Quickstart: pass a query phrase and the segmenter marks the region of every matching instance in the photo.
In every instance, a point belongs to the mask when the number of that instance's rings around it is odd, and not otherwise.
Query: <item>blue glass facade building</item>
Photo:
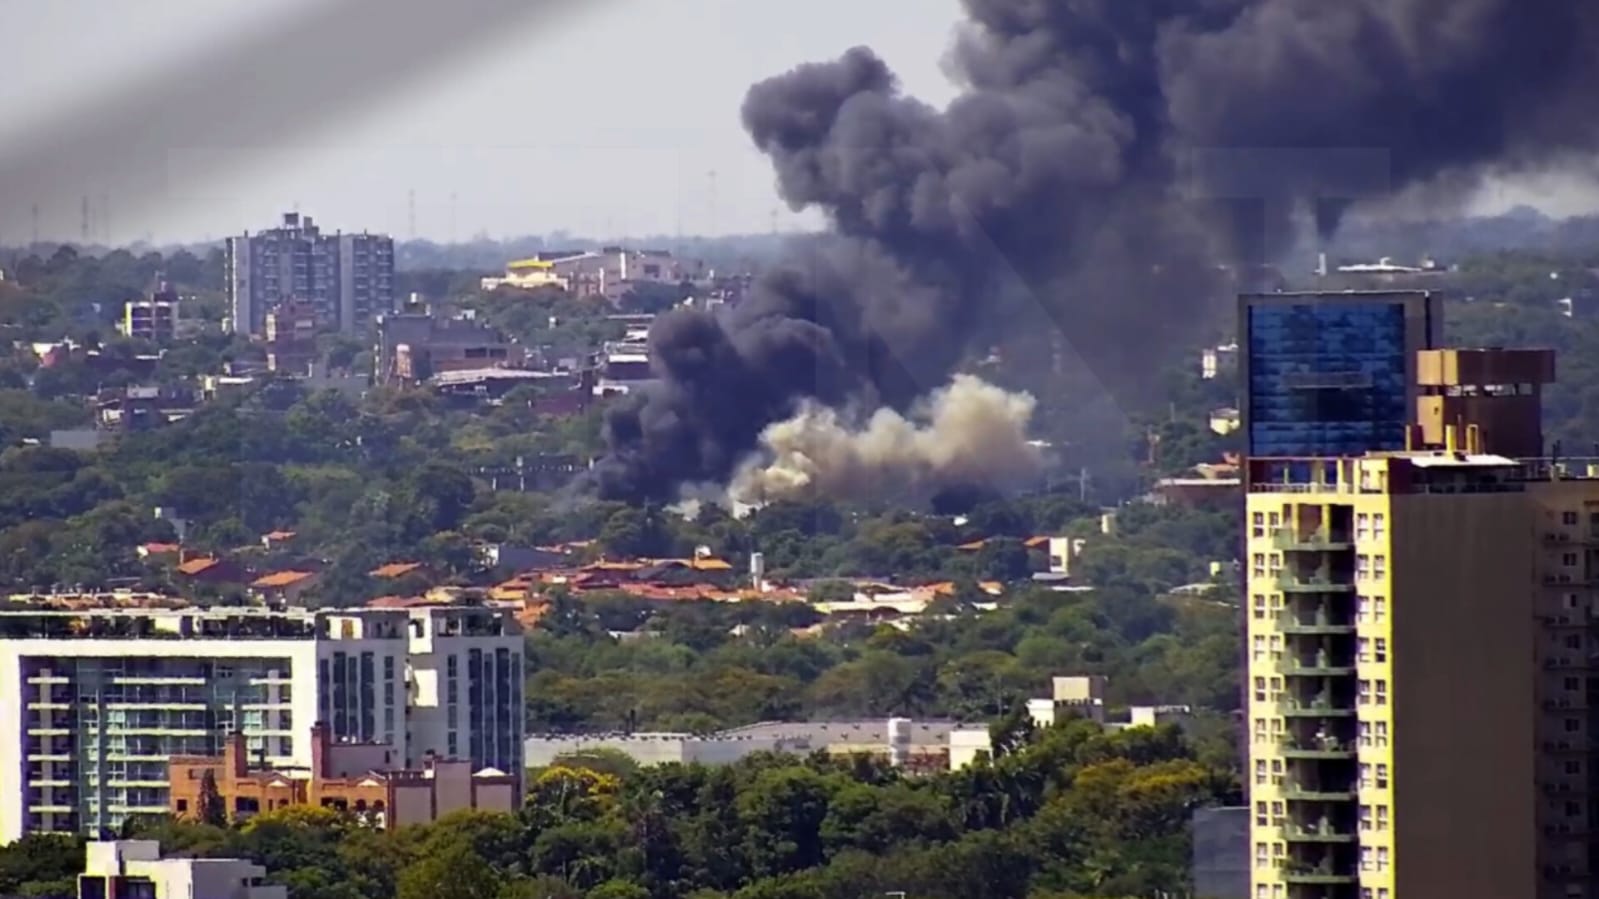
[[[1438,299],[1427,292],[1259,293],[1240,297],[1242,369],[1245,384],[1244,421],[1248,457],[1331,457],[1405,449],[1407,427],[1416,419],[1416,352],[1433,347],[1442,324]]]

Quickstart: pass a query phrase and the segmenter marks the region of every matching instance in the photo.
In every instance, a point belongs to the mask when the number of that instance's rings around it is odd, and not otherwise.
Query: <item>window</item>
[[[1374,645],[1374,661],[1378,663],[1385,663],[1387,654],[1386,651],[1386,638],[1375,638]]]
[[[1384,790],[1388,789],[1388,765],[1384,763],[1377,763],[1376,768],[1375,788],[1380,790]]]
[[[1373,538],[1379,540],[1384,539],[1385,535],[1385,513],[1375,513],[1373,516]]]
[[[1361,899],[1374,899],[1374,890],[1368,887],[1361,889]]]
[[[1357,540],[1366,540],[1370,535],[1370,516],[1365,513],[1359,513],[1356,517],[1356,536]]]
[[[1367,596],[1359,596],[1357,599],[1357,623],[1366,623],[1369,619],[1371,607],[1371,597]]]
[[[1576,567],[1578,560],[1578,556],[1574,553],[1568,552],[1562,554],[1562,565],[1569,568]]]
[[[1254,697],[1256,702],[1266,702],[1266,679],[1263,677],[1254,677]]]
[[[1253,577],[1261,578],[1266,575],[1265,555],[1261,553],[1255,553],[1252,557],[1252,563],[1251,572]]]
[[[1578,522],[1578,514],[1574,511],[1566,511],[1562,513],[1562,524],[1568,526],[1575,526]]]
[[[1389,899],[1389,889],[1385,887],[1379,887],[1377,890],[1377,899]]]
[[[1371,806],[1362,804],[1359,808],[1359,829],[1364,832],[1374,830],[1373,810]]]
[[[1264,785],[1267,781],[1267,763],[1263,760],[1257,760],[1255,763],[1255,783],[1258,785]]]
[[[1264,743],[1266,738],[1266,720],[1263,718],[1256,718],[1254,722],[1254,734],[1255,738],[1254,742],[1258,744]]]
[[[1378,846],[1376,853],[1376,871],[1387,871],[1389,864],[1389,848],[1385,846]]]
[[[1282,638],[1276,635],[1270,635],[1268,642],[1271,653],[1273,659],[1281,660]]]
[[[1257,826],[1263,827],[1268,825],[1268,808],[1267,803],[1263,801],[1256,802],[1255,822]]]
[[[1565,639],[1565,648],[1570,649],[1581,649],[1581,637],[1578,635],[1568,635]]]
[[[1266,884],[1257,884],[1255,894],[1256,899],[1269,899],[1268,888]]]
[[[187,799],[178,798],[180,799],[175,800],[175,810],[181,814],[188,811],[188,803]]]
[[[1359,638],[1357,641],[1357,662],[1362,663],[1370,662],[1370,640],[1367,638]]]
[[[1357,702],[1361,705],[1365,705],[1371,703],[1372,681],[1365,679],[1358,680],[1358,686],[1357,690],[1358,696]]]
[[[1271,553],[1269,556],[1269,567],[1271,575],[1280,575],[1283,569],[1282,555],[1279,553]]]
[[[1262,594],[1257,594],[1253,596],[1254,617],[1257,621],[1266,619],[1266,597]]]
[[[1378,597],[1373,599],[1373,623],[1384,621],[1386,612],[1386,599]]]
[[[1366,580],[1370,577],[1371,561],[1369,555],[1361,554],[1356,557],[1356,578],[1359,582]]]
[[[1267,842],[1257,842],[1255,846],[1255,868],[1265,868],[1269,866],[1269,854]]]
[[[1372,789],[1373,784],[1372,769],[1372,765],[1368,763],[1362,763],[1359,767],[1359,785],[1362,790]]]
[[[1359,745],[1363,747],[1369,747],[1373,746],[1372,729],[1372,722],[1363,721],[1359,723]]]
[[[1563,724],[1563,728],[1566,733],[1577,733],[1580,729],[1580,722],[1574,718],[1565,718]]]
[[[1283,884],[1273,884],[1271,888],[1271,893],[1272,899],[1283,899],[1284,893],[1284,888]]]
[[[1374,682],[1375,688],[1375,703],[1378,705],[1386,705],[1388,700],[1386,679],[1378,679]]]
[[[1379,580],[1385,578],[1386,574],[1386,556],[1382,554],[1378,554],[1373,557],[1373,578]]]
[[[1580,803],[1572,801],[1565,802],[1565,815],[1569,818],[1579,817],[1582,813],[1582,807]]]
[[[1389,831],[1389,807],[1385,805],[1380,805],[1376,807],[1376,831],[1381,832]]]
[[[1255,538],[1261,538],[1266,536],[1265,527],[1265,517],[1263,512],[1254,512],[1252,516],[1251,536]]]
[[[1253,659],[1257,661],[1263,660],[1265,656],[1265,638],[1259,634],[1253,637],[1252,645],[1253,647]]]
[[[1375,744],[1379,747],[1386,747],[1388,744],[1388,723],[1384,721],[1379,721],[1375,723]]]
[[[1578,679],[1574,677],[1566,677],[1563,682],[1563,689],[1569,692],[1577,692],[1580,688]]]
[[[1375,854],[1373,847],[1367,846],[1360,848],[1360,870],[1368,872],[1375,870],[1374,863]]]
[[[1285,806],[1283,802],[1279,801],[1274,801],[1271,803],[1273,824],[1281,824],[1285,815]]]
[[[1573,760],[1567,760],[1564,764],[1565,773],[1569,775],[1579,775],[1581,772],[1581,765],[1579,761]]]
[[[1274,785],[1282,785],[1283,781],[1283,762],[1275,759],[1271,761],[1271,780]]]

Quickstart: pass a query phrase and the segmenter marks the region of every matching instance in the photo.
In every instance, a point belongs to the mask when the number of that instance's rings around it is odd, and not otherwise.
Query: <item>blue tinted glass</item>
[[[1406,323],[1404,306],[1391,302],[1337,302],[1286,305],[1273,304],[1249,307],[1249,454],[1255,456],[1329,456],[1404,449],[1406,425],[1412,417],[1407,401]]]

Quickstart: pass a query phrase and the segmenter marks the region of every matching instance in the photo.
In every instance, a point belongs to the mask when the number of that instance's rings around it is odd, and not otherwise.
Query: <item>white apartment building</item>
[[[428,751],[506,770],[500,731],[515,727],[510,758],[520,764],[522,638],[513,619],[496,610],[443,607],[412,610],[268,611],[259,609],[35,611],[0,612],[0,843],[40,830],[104,834],[139,814],[165,814],[168,800],[167,761],[173,755],[218,755],[230,733],[242,733],[251,756],[272,766],[303,767],[312,764],[311,728],[325,721],[337,742],[387,744],[394,757],[415,765]],[[457,672],[438,693],[439,669]]]
[[[287,887],[261,885],[267,871],[263,866],[236,859],[161,858],[159,842],[146,840],[125,840],[87,843],[85,871],[78,878],[78,895],[84,899],[118,899],[122,897],[142,897],[146,899],[288,899]]]

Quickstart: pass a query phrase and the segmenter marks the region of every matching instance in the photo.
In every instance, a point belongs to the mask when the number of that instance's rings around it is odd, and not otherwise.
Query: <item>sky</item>
[[[0,89],[0,244],[27,240],[35,226],[41,239],[78,239],[83,230],[82,198],[90,198],[90,237],[103,243],[209,240],[273,225],[284,211],[299,210],[332,230],[373,231],[445,241],[563,231],[593,237],[793,231],[822,224],[813,213],[793,214],[777,198],[770,169],[739,126],[739,106],[749,84],[806,61],[829,59],[857,44],[873,46],[900,75],[905,91],[940,106],[956,92],[941,63],[960,12],[959,0],[288,0],[226,3],[209,0],[0,0],[0,23],[26,40],[8,40],[8,75]],[[1528,202],[1558,215],[1599,209],[1593,180],[1561,176],[1492,185],[1469,209],[1484,213]],[[293,28],[310,14],[333,9],[357,24],[317,54],[302,40],[232,56],[241,39]],[[167,68],[179,73],[144,91],[142,79]],[[322,114],[321,128],[308,128],[306,112]]]
[[[128,201],[120,188],[77,176],[37,191],[39,232],[47,240],[79,237],[83,196],[91,197],[91,234],[116,242],[213,238],[274,225],[279,213],[297,208],[330,228],[446,240],[563,231],[594,236],[742,233],[815,227],[817,219],[792,214],[776,196],[770,169],[739,127],[739,106],[748,84],[803,62],[830,58],[857,44],[871,44],[900,74],[907,91],[941,105],[954,91],[940,64],[959,13],[957,0],[805,0],[588,0],[549,15],[508,24],[496,41],[477,41],[414,81],[348,106],[323,130],[246,143],[182,138],[167,154],[167,172],[158,201]],[[193,0],[0,0],[0,17],[11,34],[26,34],[7,70],[22,77],[0,80],[0,147],[24,134],[50,134],[50,122],[162,65],[289,19],[326,0],[262,0],[249,4]],[[32,229],[15,208],[2,224],[14,232]],[[386,23],[374,19],[370,39],[384,41]],[[250,97],[238,98],[238,116],[250,115]],[[15,207],[29,205],[15,190],[5,200]],[[180,101],[157,115],[183,115]],[[0,242],[29,235],[0,233]],[[257,77],[274,78],[270,63]],[[280,63],[295,66],[292,51]]]

